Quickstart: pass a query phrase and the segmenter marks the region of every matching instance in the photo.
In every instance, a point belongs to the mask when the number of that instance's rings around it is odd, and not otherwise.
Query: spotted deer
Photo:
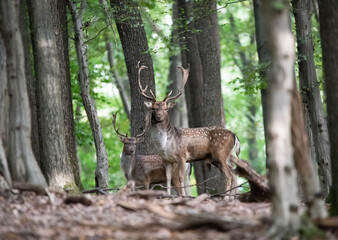
[[[124,144],[122,154],[120,160],[120,166],[125,175],[125,176],[132,191],[135,191],[135,186],[143,186],[147,189],[149,189],[150,184],[157,184],[166,182],[166,177],[165,173],[164,162],[162,158],[158,155],[136,155],[135,153],[137,144],[143,140],[143,136],[146,131],[146,127],[141,134],[139,134],[134,137],[128,137],[127,134],[121,134],[115,126],[116,122],[116,113],[112,113],[113,117],[112,121],[115,132],[117,133],[122,143]],[[174,167],[174,172],[177,176],[172,179],[173,186],[177,193],[181,193],[181,189],[179,188],[180,184],[177,173],[177,167]],[[189,184],[190,178],[190,164],[187,164],[185,174],[185,182]]]
[[[172,125],[170,121],[168,112],[176,103],[170,102],[176,99],[181,95],[188,78],[190,68],[186,69],[179,67],[182,73],[182,85],[177,95],[171,97],[172,91],[165,97],[163,101],[157,101],[154,93],[150,89],[150,95],[146,94],[147,85],[143,88],[141,82],[141,70],[148,68],[143,65],[140,67],[138,62],[138,81],[140,94],[149,101],[144,102],[146,106],[150,111],[151,115],[151,134],[156,151],[163,159],[165,163],[167,186],[169,190],[171,183],[171,178],[176,176],[172,170],[174,164],[178,164],[178,170],[180,185],[182,188],[182,194],[185,195],[184,185],[183,181],[184,175],[184,165],[186,162],[203,161],[216,166],[222,173],[225,179],[225,190],[229,190],[235,183],[235,178],[230,161],[230,155],[235,148],[237,157],[240,152],[240,144],[236,135],[232,132],[224,128],[220,127],[183,128],[179,128]],[[236,191],[230,191],[234,193]]]

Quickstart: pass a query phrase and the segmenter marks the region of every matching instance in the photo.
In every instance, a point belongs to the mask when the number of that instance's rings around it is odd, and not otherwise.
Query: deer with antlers
[[[184,87],[188,78],[190,68],[186,69],[179,67],[182,73],[182,85],[177,95],[171,97],[172,91],[165,97],[163,101],[157,101],[154,93],[150,89],[150,95],[146,94],[147,85],[143,88],[141,82],[141,71],[147,67],[138,63],[138,78],[139,90],[142,96],[149,101],[144,102],[146,106],[151,112],[151,135],[155,145],[156,152],[162,157],[165,162],[168,195],[171,182],[171,178],[176,176],[172,171],[173,164],[178,164],[178,172],[180,184],[182,188],[182,195],[185,195],[184,184],[184,165],[186,162],[199,161],[204,161],[217,167],[222,173],[225,178],[225,190],[230,190],[235,183],[235,178],[230,161],[230,155],[235,148],[237,157],[240,152],[240,144],[236,135],[227,129],[220,127],[183,128],[178,128],[172,125],[170,121],[168,111],[174,107],[175,103],[171,102],[181,96]]]
[[[137,144],[143,140],[143,136],[146,132],[146,128],[139,134],[134,137],[130,137],[126,134],[121,134],[115,126],[116,122],[116,117],[117,113],[112,113],[113,117],[112,121],[115,132],[117,133],[121,141],[124,145],[123,150],[120,161],[120,166],[125,175],[125,176],[132,191],[135,191],[135,186],[143,186],[147,189],[149,189],[150,184],[154,184],[165,183],[166,179],[164,163],[163,159],[158,155],[136,155],[135,153]],[[174,167],[174,173],[177,175],[172,180],[173,185],[176,192],[181,193],[181,188],[179,188],[180,184],[177,173],[177,167]],[[189,184],[190,178],[190,164],[187,164],[185,171],[185,182]],[[146,119],[146,124],[148,121]]]

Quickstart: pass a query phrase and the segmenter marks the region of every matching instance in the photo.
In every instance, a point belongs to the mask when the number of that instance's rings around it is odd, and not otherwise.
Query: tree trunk
[[[53,24],[52,19],[49,17],[52,15],[50,2],[46,0],[42,1],[38,0],[29,0],[28,2],[32,35],[36,79],[37,81],[38,109],[39,124],[40,144],[40,157],[41,167],[44,174],[50,187],[55,189],[72,188],[76,189],[76,185],[74,181],[74,176],[67,153],[65,138],[64,120],[63,107],[61,97],[60,70]]]
[[[59,61],[60,72],[59,77],[61,85],[61,97],[63,108],[64,120],[65,134],[65,138],[68,156],[72,169],[74,176],[75,182],[79,189],[83,189],[81,179],[80,166],[80,162],[77,155],[77,147],[75,135],[72,96],[71,88],[70,67],[69,63],[68,40],[67,13],[66,5],[66,1],[53,0],[51,4],[52,10],[52,17],[54,25],[56,42],[57,50]]]
[[[0,178],[2,176],[9,186],[11,185],[11,178],[7,162],[6,152],[3,142],[4,140],[8,141],[8,125],[9,105],[8,84],[6,64],[6,50],[2,36],[0,32],[0,116],[1,114],[0,123]]]
[[[310,158],[309,151],[307,151],[308,147],[308,140],[305,128],[302,108],[300,96],[297,87],[295,79],[294,79],[292,95],[292,106],[291,119],[292,123],[291,127],[292,137],[292,144],[294,149],[293,156],[296,168],[299,174],[300,183],[301,183],[303,192],[305,196],[305,200],[307,204],[309,209],[310,215],[312,219],[316,219],[326,217],[327,213],[324,202],[322,197],[320,185],[319,180],[316,173],[315,168],[314,162]]]
[[[44,187],[48,185],[37,163],[32,150],[31,143],[31,128],[30,107],[29,107],[27,90],[24,65],[24,54],[22,40],[19,30],[19,22],[18,13],[19,1],[7,0],[0,1],[0,10],[2,29],[1,27],[2,34],[6,48],[7,62],[7,69],[8,87],[10,99],[9,125],[8,160],[11,173],[12,179],[16,181],[26,182],[43,186]]]
[[[181,56],[179,53],[179,41],[178,26],[179,16],[178,9],[178,5],[177,1],[174,1],[172,7],[172,15],[173,23],[172,27],[169,52],[171,53],[169,60],[170,63],[168,80],[169,84],[167,90],[167,94],[172,90],[180,89],[179,88],[181,85],[181,78],[180,73],[178,70],[178,66],[182,65]],[[183,127],[188,127],[187,116],[187,110],[185,98],[185,93],[181,97],[176,100],[176,104],[175,108],[171,109],[169,113],[170,118],[171,122],[174,126]]]
[[[198,31],[196,33],[198,48],[202,66],[203,78],[203,117],[202,122],[203,126],[218,126],[225,127],[225,121],[221,82],[220,63],[220,41],[218,20],[217,13],[217,4],[215,0],[211,1],[204,1],[196,2],[194,8],[194,12],[195,26]],[[212,165],[211,168],[203,164],[206,175],[204,181],[211,178],[213,179],[206,182],[206,188],[216,192],[220,192],[224,191],[224,177],[216,167]]]
[[[178,6],[180,24],[179,33],[181,33],[180,37],[182,64],[185,69],[190,63],[190,72],[188,80],[185,87],[186,102],[187,106],[189,127],[202,127],[203,125],[202,119],[203,113],[203,78],[202,65],[198,49],[198,45],[196,35],[192,33],[196,26],[188,23],[188,19],[193,18],[193,2],[191,1],[177,0]],[[202,183],[206,178],[206,170],[204,167],[204,163],[197,163],[193,163],[195,177],[197,183]],[[203,183],[197,187],[198,194],[207,193],[206,182]]]
[[[324,77],[327,89],[327,102],[328,122],[329,136],[331,148],[332,170],[332,174],[331,201],[330,213],[338,217],[338,145],[338,86],[337,82],[338,76],[337,68],[338,62],[338,46],[336,42],[338,34],[338,2],[333,0],[319,0],[320,33],[322,45],[323,62],[324,72]]]
[[[29,103],[31,111],[31,121],[32,125],[31,129],[31,139],[34,155],[40,166],[40,157],[39,136],[38,119],[37,110],[36,91],[36,87],[35,80],[32,74],[31,50],[31,43],[32,45],[31,38],[29,28],[27,2],[25,1],[20,1],[19,18],[19,22],[20,30],[22,37],[26,41],[23,41],[23,46],[25,57],[25,72],[27,84],[27,88],[29,100]]]
[[[291,133],[291,104],[294,73],[294,38],[289,27],[289,13],[288,2],[281,0],[277,1],[272,5],[270,1],[264,0],[262,3],[262,7],[267,36],[269,42],[272,55],[271,69],[268,76],[268,86],[267,137],[269,144],[267,149],[268,157],[267,162],[269,169],[269,183],[272,194],[273,214],[272,212],[273,224],[270,230],[270,237],[278,239],[293,234],[299,229],[300,221],[298,210],[298,204],[296,174],[295,168],[292,156]]]
[[[256,139],[256,134],[257,130],[255,118],[257,109],[256,104],[256,100],[254,94],[249,91],[247,95],[248,112],[246,115],[249,121],[248,138],[247,137],[249,156],[249,160],[254,166],[257,161],[258,153]],[[235,64],[237,65],[241,72],[245,85],[248,85],[250,80],[247,74],[254,70],[252,62],[252,58],[251,54],[247,57],[246,53],[243,49],[243,47],[240,41],[237,29],[233,15],[230,13],[229,19],[231,28],[235,43],[236,43],[236,48],[239,49],[238,55],[239,55],[241,62],[240,64],[236,59],[236,56],[233,56]]]
[[[6,55],[6,51],[5,44],[3,38],[3,37],[0,33],[0,115],[1,113],[0,122],[0,138],[2,139],[2,143],[4,150],[6,156],[8,152],[8,146],[9,128],[8,130],[9,124],[9,98],[8,81],[7,76],[6,59],[7,61]]]
[[[76,3],[72,1],[68,1],[68,5],[72,16],[74,28],[75,36],[75,44],[79,66],[79,80],[81,91],[81,95],[86,113],[90,124],[95,144],[97,160],[95,175],[95,183],[96,187],[104,188],[108,187],[109,181],[108,168],[109,166],[107,152],[104,142],[103,137],[102,130],[93,101],[90,95],[90,88],[88,61],[86,53],[86,46],[83,41],[83,37],[82,20],[83,15],[85,6],[85,1],[81,1],[81,5],[80,10],[77,10]]]
[[[124,110],[126,113],[128,119],[130,119],[131,116],[130,115],[131,108],[130,101],[130,97],[128,93],[124,87],[123,83],[121,79],[118,75],[116,69],[115,71],[114,67],[113,48],[111,40],[110,42],[107,36],[106,38],[106,45],[108,61],[110,66],[110,71],[114,80],[114,82],[119,92],[123,104]]]
[[[141,65],[146,65],[148,69],[142,72],[141,80],[144,86],[147,85],[149,90],[151,89],[155,94],[155,85],[153,65],[152,59],[149,53],[149,49],[145,31],[143,25],[142,19],[138,7],[137,2],[130,0],[124,0],[120,1],[116,0],[111,0],[111,6],[113,10],[115,20],[123,50],[129,79],[131,100],[131,134],[134,136],[142,132],[145,126],[145,121],[147,110],[144,104],[144,97],[139,92],[137,80],[137,76],[138,72],[136,68],[139,61]],[[145,134],[145,139],[143,143],[137,145],[137,154],[149,155],[154,152],[150,135],[150,131]]]
[[[317,79],[313,54],[313,50],[311,18],[311,0],[293,0],[292,3],[296,24],[298,53],[299,59],[299,73],[300,89],[302,96],[304,107],[308,114],[311,126],[313,136],[315,151],[316,149],[317,162],[319,167],[318,170],[321,181],[321,186],[324,196],[327,196],[332,183],[331,178],[330,146],[327,125],[323,111],[323,107],[320,94],[319,84]]]
[[[262,82],[263,82],[261,90],[261,98],[263,113],[263,121],[264,127],[265,141],[266,149],[268,148],[270,143],[267,140],[267,103],[268,105],[267,98],[267,90],[265,86],[267,75],[268,69],[268,65],[271,60],[271,55],[267,43],[267,38],[263,24],[262,13],[262,0],[253,0],[254,13],[255,21],[255,25],[256,41],[260,67],[260,77]]]

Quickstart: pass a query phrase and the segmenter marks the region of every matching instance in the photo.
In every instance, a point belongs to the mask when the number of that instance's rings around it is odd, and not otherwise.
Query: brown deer
[[[112,113],[113,117],[112,121],[115,132],[117,133],[121,141],[124,145],[122,155],[120,161],[120,166],[125,175],[128,182],[127,185],[130,186],[132,191],[135,191],[135,186],[143,186],[147,189],[149,189],[150,184],[157,184],[166,182],[165,167],[163,159],[158,155],[136,155],[135,153],[137,144],[143,140],[143,136],[146,131],[146,127],[141,134],[139,134],[134,137],[128,137],[127,134],[120,134],[118,130],[115,125],[116,123],[116,113]],[[177,193],[181,193],[181,189],[179,188],[180,184],[177,173],[177,167],[175,167],[174,171],[177,177],[175,177],[171,180]],[[187,164],[185,179],[186,182],[190,180],[190,164]]]
[[[146,106],[151,112],[151,134],[157,153],[162,157],[165,162],[167,184],[168,190],[171,183],[171,177],[175,175],[172,171],[173,164],[178,164],[178,171],[180,184],[183,189],[181,194],[185,194],[183,182],[184,176],[184,164],[187,162],[198,161],[204,161],[217,167],[222,173],[225,178],[226,184],[225,190],[229,190],[235,183],[235,178],[230,161],[229,156],[236,147],[236,155],[238,156],[240,152],[240,144],[236,135],[227,129],[220,127],[183,128],[178,128],[172,125],[170,121],[168,112],[176,104],[170,101],[177,99],[181,95],[188,78],[189,73],[189,69],[184,69],[183,67],[179,67],[182,73],[182,85],[177,95],[171,97],[172,91],[167,95],[163,101],[157,101],[154,93],[150,90],[151,97],[146,94],[147,86],[143,89],[140,78],[141,71],[148,67],[144,66],[139,67],[139,63],[137,64],[139,90],[142,96],[149,100],[144,102]]]

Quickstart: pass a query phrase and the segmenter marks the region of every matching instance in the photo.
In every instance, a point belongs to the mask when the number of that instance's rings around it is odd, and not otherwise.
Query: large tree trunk
[[[324,196],[327,196],[332,183],[331,178],[331,172],[330,149],[329,139],[327,125],[323,111],[323,107],[320,93],[319,84],[317,80],[313,54],[313,50],[311,18],[311,0],[292,0],[293,10],[296,22],[297,42],[299,61],[299,72],[300,90],[302,94],[303,103],[309,117],[314,142],[312,147],[314,147],[316,151],[317,161],[319,167],[318,170],[321,181],[321,186]]]
[[[25,57],[25,72],[27,84],[27,88],[29,100],[29,104],[31,109],[31,121],[32,125],[31,132],[31,138],[34,155],[40,166],[40,157],[39,136],[38,119],[37,110],[36,91],[36,87],[35,80],[32,73],[31,50],[31,43],[32,45],[29,27],[28,17],[27,2],[25,1],[20,1],[19,20],[20,30],[22,37],[26,41],[23,41],[23,45]]]
[[[65,1],[53,0],[51,4],[52,8],[52,16],[54,25],[56,42],[57,50],[59,61],[60,72],[59,77],[61,85],[61,97],[63,108],[64,119],[65,135],[66,144],[68,156],[73,172],[76,185],[81,189],[83,189],[80,173],[80,162],[77,156],[77,148],[75,136],[74,123],[73,109],[72,98],[71,86],[70,69],[69,61],[68,40],[67,14],[66,3]]]
[[[270,1],[264,0],[262,3],[262,7],[267,36],[269,42],[272,55],[271,69],[268,76],[268,82],[267,140],[270,143],[267,149],[268,157],[267,162],[269,169],[269,183],[272,194],[273,214],[272,212],[273,224],[270,233],[271,237],[276,238],[281,238],[294,233],[298,230],[300,223],[298,208],[296,173],[292,155],[291,132],[291,104],[294,75],[294,38],[289,27],[289,13],[288,2],[281,0],[272,5]]]
[[[74,176],[67,153],[65,138],[64,120],[63,107],[61,97],[60,70],[53,24],[52,20],[50,16],[52,15],[50,2],[46,0],[29,0],[29,10],[32,35],[35,70],[37,84],[39,128],[40,140],[40,157],[41,167],[50,187],[58,189],[68,188],[72,188],[76,189],[76,185],[74,181]]]
[[[26,182],[43,186],[44,187],[48,185],[37,163],[32,150],[31,143],[31,126],[30,109],[28,99],[24,65],[24,54],[22,40],[19,30],[19,22],[18,13],[19,1],[7,0],[0,1],[0,11],[2,28],[1,29],[6,48],[7,62],[7,72],[10,101],[9,126],[8,161],[10,168],[12,179],[16,181]]]
[[[262,0],[253,0],[254,13],[255,21],[255,27],[256,39],[257,49],[259,60],[259,64],[261,65],[260,72],[260,78],[262,79],[263,85],[261,92],[261,98],[263,113],[263,120],[265,137],[265,141],[266,149],[268,148],[269,143],[267,140],[267,103],[268,105],[267,98],[267,90],[264,85],[266,82],[266,77],[268,70],[268,65],[271,60],[271,55],[267,43],[267,38],[263,24],[262,13]]]
[[[4,42],[2,35],[0,33],[0,115],[1,113],[0,122],[0,138],[2,139],[2,143],[4,150],[4,151],[7,156],[8,148],[8,144],[9,128],[8,130],[9,122],[9,98],[7,72],[6,63],[7,63],[5,43]]]
[[[145,121],[147,110],[144,104],[144,97],[139,92],[137,80],[137,76],[138,72],[136,67],[139,61],[141,65],[145,65],[149,68],[142,73],[141,81],[144,86],[148,85],[148,90],[152,90],[155,94],[155,85],[153,65],[152,59],[150,54],[148,51],[149,49],[145,31],[143,25],[142,19],[136,1],[128,0],[111,0],[111,6],[113,10],[115,20],[123,50],[129,79],[131,100],[131,134],[134,136],[142,132],[145,126]],[[150,135],[150,132],[146,133],[144,142],[137,145],[137,154],[143,154],[147,155],[154,152]]]
[[[104,188],[108,187],[109,181],[108,168],[109,166],[107,152],[103,138],[102,130],[93,101],[90,95],[90,89],[89,72],[88,61],[86,53],[86,46],[83,41],[82,19],[85,7],[85,0],[81,1],[81,6],[79,11],[77,8],[76,3],[70,0],[68,3],[70,11],[72,16],[75,34],[75,44],[79,66],[79,80],[81,91],[81,95],[86,113],[90,124],[95,144],[97,160],[95,175],[95,183],[96,187],[100,187]]]
[[[7,185],[11,185],[11,178],[7,162],[6,152],[5,148],[3,144],[3,140],[8,140],[8,125],[9,105],[8,84],[6,64],[6,50],[2,36],[0,32],[0,116],[1,114],[0,123],[0,177],[3,177],[7,184]],[[0,187],[1,189],[1,184]]]
[[[220,41],[217,11],[217,4],[215,0],[210,1],[204,1],[196,2],[194,8],[194,12],[195,26],[198,31],[196,33],[198,48],[202,66],[203,82],[203,113],[202,126],[218,126],[225,127],[225,121],[221,83],[220,60]],[[203,164],[203,167],[206,174],[204,181],[211,178],[213,179],[206,182],[206,187],[214,192],[220,192],[224,191],[224,177],[216,167],[212,165],[211,168]]]
[[[327,102],[328,122],[329,136],[331,148],[332,170],[332,186],[330,196],[331,194],[331,207],[330,211],[332,215],[338,216],[338,143],[338,86],[337,82],[338,76],[337,68],[338,62],[338,46],[336,42],[338,34],[338,2],[333,0],[321,0],[319,3],[320,29],[320,33],[321,37],[323,58],[324,76],[327,89]]]
[[[178,7],[180,28],[179,31],[182,34],[178,37],[181,39],[181,49],[182,65],[186,68],[190,63],[190,71],[189,78],[185,87],[185,92],[188,115],[188,121],[189,127],[199,127],[203,126],[202,118],[203,114],[203,78],[202,65],[198,49],[198,44],[196,36],[193,32],[195,28],[194,24],[188,23],[188,19],[193,18],[193,2],[191,1],[177,0]],[[203,163],[193,163],[195,177],[197,183],[202,183],[206,178],[206,170]],[[199,194],[207,192],[206,183],[205,181],[203,184],[199,184],[197,190]]]

